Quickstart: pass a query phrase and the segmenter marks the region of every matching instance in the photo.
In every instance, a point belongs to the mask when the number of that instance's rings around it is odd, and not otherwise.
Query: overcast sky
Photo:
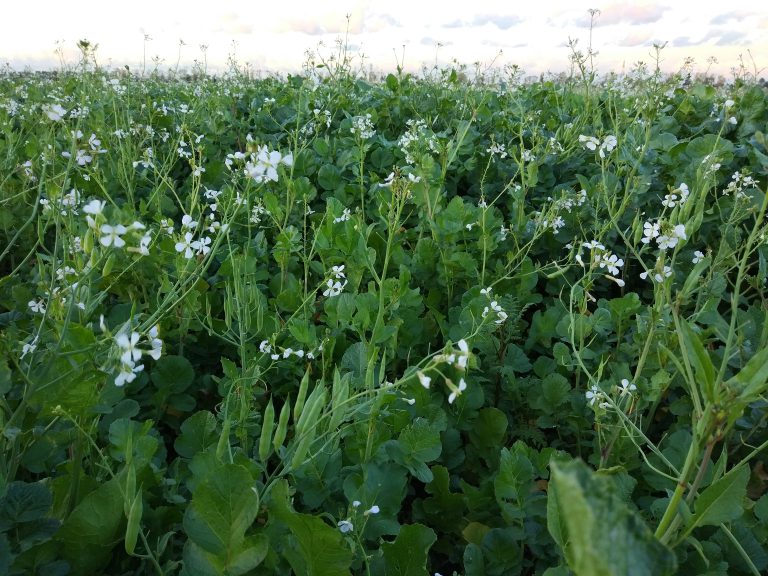
[[[517,64],[530,74],[568,69],[569,61],[568,39],[577,39],[579,48],[586,51],[589,34],[589,8],[599,9],[593,32],[593,49],[598,52],[595,62],[599,72],[628,71],[638,60],[652,64],[653,43],[668,43],[662,54],[664,70],[676,71],[685,57],[695,58],[695,71],[706,71],[712,56],[719,62],[711,69],[727,75],[742,54],[751,67],[747,49],[768,76],[768,0],[744,0],[723,3],[700,0],[674,0],[631,3],[600,0],[548,0],[517,2],[512,0],[420,2],[416,0],[290,0],[282,2],[231,0],[136,0],[120,2],[85,0],[36,0],[32,2],[15,1],[4,5],[0,34],[0,60],[20,69],[58,66],[55,50],[60,45],[69,63],[77,60],[76,42],[83,37],[99,45],[98,58],[103,65],[141,67],[145,44],[148,67],[155,55],[163,59],[163,66],[176,66],[180,41],[182,67],[204,58],[200,46],[206,45],[209,67],[223,66],[234,49],[238,61],[260,70],[299,71],[309,49],[331,53],[336,39],[345,33],[349,13],[349,44],[356,55],[365,54],[365,61],[379,71],[392,71],[403,56],[406,69],[417,70],[424,64],[446,64],[455,59],[465,64]]]

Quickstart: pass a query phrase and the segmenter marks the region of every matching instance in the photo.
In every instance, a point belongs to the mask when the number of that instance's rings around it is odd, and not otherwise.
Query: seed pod
[[[94,238],[93,233],[90,228],[86,233],[83,239],[82,244],[83,251],[87,254],[91,254],[94,244]]]
[[[141,490],[135,495],[127,517],[127,523],[124,543],[126,552],[130,555],[134,553],[143,512],[143,502]]]
[[[105,263],[102,270],[102,277],[110,276],[109,275],[112,270],[114,266],[115,258],[114,253],[110,254]]]
[[[267,459],[270,453],[270,442],[272,438],[272,433],[274,428],[275,412],[272,400],[271,398],[264,412],[263,422],[259,442],[259,457],[263,464]]]
[[[334,379],[332,388],[331,409],[331,414],[328,429],[331,433],[335,432],[339,426],[344,421],[346,414],[346,403],[349,397],[349,382],[351,378],[350,372],[346,374],[341,378],[337,369],[334,374]]]
[[[273,446],[276,452],[282,447],[286,437],[290,413],[290,399],[287,399],[283,406],[279,417],[277,429],[274,436],[273,442]]]
[[[309,369],[308,367],[301,381],[299,390],[293,410],[293,419],[296,424],[299,420],[305,403],[306,395],[308,390],[309,376]]]
[[[295,426],[297,437],[302,437],[307,430],[316,428],[320,413],[326,402],[326,394],[325,387],[319,383],[312,392],[308,399],[304,410]]]

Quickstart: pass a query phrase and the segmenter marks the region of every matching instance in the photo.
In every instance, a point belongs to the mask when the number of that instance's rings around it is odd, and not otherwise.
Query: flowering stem
[[[687,480],[691,473],[694,467],[700,447],[700,443],[696,434],[690,445],[683,468],[679,476],[676,488],[668,504],[664,514],[654,534],[662,543],[666,543],[669,539],[674,528],[673,521],[678,517],[678,509],[688,484]]]

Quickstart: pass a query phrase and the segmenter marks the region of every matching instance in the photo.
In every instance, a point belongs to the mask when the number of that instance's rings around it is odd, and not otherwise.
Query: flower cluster
[[[648,244],[654,239],[661,251],[676,247],[680,240],[686,240],[687,237],[684,224],[670,225],[665,223],[646,221],[643,225],[643,238],[641,238],[641,243]]]
[[[101,142],[96,135],[92,133],[87,142],[87,147],[79,148],[76,151],[75,160],[79,166],[84,166],[92,162],[94,154],[103,154],[108,151],[102,148],[101,147]],[[83,133],[78,130],[71,133],[76,145],[79,139],[83,137]],[[73,155],[68,151],[64,151],[60,154],[65,158],[69,159]]]
[[[342,520],[337,523],[337,526],[342,534],[346,534],[351,532],[354,530],[354,526],[351,515],[346,520]],[[372,515],[380,514],[380,507],[374,504],[369,508],[362,512],[364,518]],[[352,506],[356,514],[362,504],[360,501],[356,500],[352,502]]]
[[[141,336],[138,332],[123,330],[116,335],[114,340],[119,352],[120,367],[118,373],[115,378],[115,385],[119,387],[131,382],[136,378],[137,373],[141,372],[144,368],[144,364],[137,364],[144,353],[156,360],[161,357],[163,341],[159,337],[159,326],[154,326],[149,332],[146,341],[149,345],[149,349],[143,349],[138,347]]]
[[[492,311],[496,317],[494,320],[495,324],[500,325],[509,317],[497,300],[491,300],[490,304],[484,307],[482,314],[482,318],[486,318]],[[480,289],[480,293],[491,299],[491,295],[492,287]]]
[[[398,145],[403,153],[408,164],[415,164],[415,156],[422,151],[424,147],[432,153],[438,153],[438,142],[437,138],[431,130],[429,130],[425,121],[409,119],[406,123],[408,130],[398,139]]]
[[[316,349],[305,352],[302,348],[295,350],[290,347],[283,348],[282,352],[273,351],[273,347],[268,340],[263,340],[259,346],[259,351],[264,354],[269,354],[272,360],[287,359],[293,356],[301,359],[304,358],[311,360],[315,359],[317,353],[321,352],[323,348],[322,342]]]
[[[586,148],[593,151],[598,149],[599,158],[605,158],[607,154],[611,152],[617,145],[617,140],[616,136],[610,135],[606,136],[601,143],[599,139],[593,136],[580,135],[578,138],[579,142],[583,144]]]
[[[507,152],[504,144],[498,143],[494,141],[486,151],[492,156],[499,156],[499,158],[503,159],[507,157]]]
[[[726,196],[733,195],[734,198],[739,199],[748,199],[748,197],[744,190],[749,189],[756,188],[760,181],[755,180],[751,175],[737,171],[732,175],[731,179],[726,188],[722,191],[722,195]]]
[[[369,113],[362,116],[356,116],[352,118],[352,126],[349,131],[354,135],[364,140],[370,139],[375,135],[376,131],[374,128],[371,118],[371,114]]]
[[[344,271],[345,265],[341,265],[339,266],[333,266],[331,273],[332,278],[327,279],[325,283],[326,288],[323,292],[323,296],[330,298],[337,296],[341,293],[348,283]]]
[[[667,194],[661,204],[666,207],[672,208],[678,205],[682,206],[686,201],[689,195],[689,188],[685,183],[681,183],[676,189]]]

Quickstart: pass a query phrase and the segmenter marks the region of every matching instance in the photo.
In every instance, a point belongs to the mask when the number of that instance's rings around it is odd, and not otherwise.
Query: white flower
[[[468,387],[465,381],[462,377],[459,382],[458,388],[452,391],[448,398],[449,405],[455,401],[457,397],[461,395],[464,390]]]
[[[338,279],[335,283],[332,279],[328,279],[326,283],[327,288],[323,292],[323,296],[328,297],[334,297],[339,295],[342,291],[346,283],[343,285]]]
[[[351,214],[350,209],[346,208],[343,211],[342,215],[340,217],[334,218],[333,223],[337,223],[349,220],[351,216]]]
[[[87,204],[83,207],[83,211],[87,214],[94,216],[101,214],[105,205],[106,201],[101,201],[94,199]]]
[[[210,245],[212,241],[210,237],[204,237],[199,240],[193,241],[190,245],[190,247],[195,250],[197,254],[201,255],[205,255],[209,253],[211,249]]]
[[[120,237],[127,232],[127,228],[122,225],[113,226],[109,225],[104,225],[100,228],[103,235],[100,239],[100,243],[105,247],[112,245],[117,248],[125,247],[125,241]]]
[[[631,393],[636,391],[637,389],[636,385],[625,378],[626,379],[622,379],[620,384],[618,387],[621,395],[623,396]]]
[[[132,332],[129,336],[124,333],[118,334],[115,339],[115,342],[122,352],[120,359],[125,364],[131,364],[141,359],[142,351],[136,347],[141,336],[136,332]]]
[[[592,136],[579,135],[578,139],[581,144],[582,142],[585,146],[587,148],[594,151],[600,143],[598,139]]]
[[[23,359],[27,354],[31,354],[36,350],[37,346],[38,339],[36,336],[32,341],[28,343],[24,343],[22,347],[22,353],[19,359]]]
[[[379,506],[375,505],[374,505],[363,513],[365,514],[363,515],[369,515],[373,514],[373,515],[377,514],[381,511],[380,510]]]
[[[268,340],[264,340],[260,343],[259,347],[259,351],[263,353],[270,353],[271,351],[271,345],[270,345]]]
[[[182,218],[182,228],[186,228],[193,229],[197,226],[198,222],[193,220],[191,216],[187,214],[185,214]]]
[[[598,385],[592,385],[590,389],[585,394],[586,398],[589,402],[590,406],[594,406],[595,402],[597,402],[602,396],[602,394],[597,386]]]
[[[122,387],[126,383],[130,383],[136,378],[136,374],[144,369],[143,365],[136,366],[131,363],[123,363],[118,374],[115,379],[115,386]]]
[[[617,139],[614,135],[606,136],[602,144],[601,143],[599,154],[601,158],[604,158],[606,153],[610,153],[614,149],[617,144]]]
[[[605,250],[605,246],[600,243],[596,240],[591,240],[590,242],[586,242],[582,243],[582,246],[591,250],[597,249],[601,250]]]
[[[418,371],[417,374],[418,377],[421,385],[426,389],[430,389],[431,378],[420,371]]]
[[[694,253],[694,258],[693,256],[692,262],[693,264],[697,264],[702,261],[705,255],[701,252],[701,251],[697,250]]]
[[[490,296],[490,293],[492,289],[492,287],[487,287],[489,288],[484,288],[480,290],[480,294]]]
[[[38,313],[43,314],[46,310],[45,304],[42,300],[38,299],[39,300],[31,300],[28,302],[28,306],[33,313]]]
[[[61,121],[66,114],[66,110],[62,106],[58,104],[50,104],[43,106],[42,111],[47,115],[50,120],[55,121]]]
[[[159,327],[160,326],[156,325],[150,329],[149,333],[150,343],[151,349],[147,352],[154,360],[158,360],[161,357],[163,341],[159,337]]]
[[[649,222],[645,222],[643,226],[643,232],[644,236],[641,240],[642,243],[647,244],[651,241],[650,240],[658,237],[660,233],[660,225],[658,222],[654,223]]]
[[[333,266],[332,268],[332,272],[334,275],[336,279],[341,279],[345,278],[345,272],[344,274],[345,265],[341,265],[339,266]]]
[[[339,529],[342,533],[347,533],[351,532],[354,528],[354,527],[351,521],[347,520],[341,520],[343,521],[339,521],[337,525]]]
[[[193,247],[193,232],[186,232],[184,236],[184,240],[176,243],[175,248],[177,252],[184,252],[184,257],[188,259],[192,258],[194,254]]]

